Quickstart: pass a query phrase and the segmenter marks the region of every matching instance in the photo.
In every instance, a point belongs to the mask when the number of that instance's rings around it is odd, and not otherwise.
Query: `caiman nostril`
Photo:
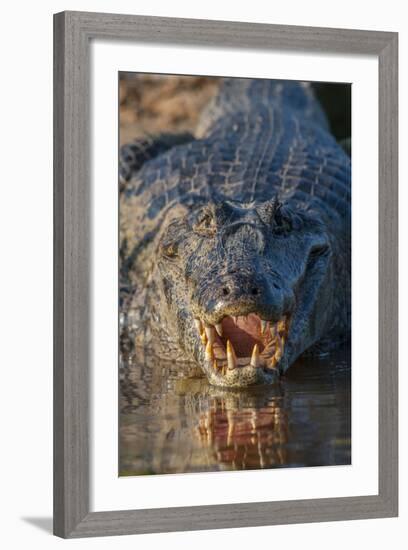
[[[225,287],[223,287],[222,291],[224,296],[225,296],[229,295],[230,291],[229,288]]]
[[[253,287],[251,290],[251,294],[254,296],[257,296],[259,293],[259,289],[257,287]]]

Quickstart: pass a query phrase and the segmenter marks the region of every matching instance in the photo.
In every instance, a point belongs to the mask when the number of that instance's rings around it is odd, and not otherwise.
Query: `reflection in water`
[[[120,373],[120,475],[133,475],[306,466],[351,464],[350,360],[349,351],[344,349],[326,358],[303,358],[291,367],[279,385],[242,391],[231,391],[210,386],[199,369],[169,365],[146,355],[142,360],[140,350],[122,359]]]

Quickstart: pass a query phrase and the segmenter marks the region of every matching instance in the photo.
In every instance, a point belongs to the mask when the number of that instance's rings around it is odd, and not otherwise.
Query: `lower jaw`
[[[280,377],[279,369],[265,369],[258,367],[253,367],[249,365],[232,370],[228,370],[223,374],[215,372],[210,364],[206,362],[205,369],[209,383],[214,386],[233,388],[242,388],[261,385],[269,385],[277,383]]]

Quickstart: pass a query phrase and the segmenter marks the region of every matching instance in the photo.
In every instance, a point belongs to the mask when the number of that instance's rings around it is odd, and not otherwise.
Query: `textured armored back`
[[[200,119],[196,132],[196,137],[204,137],[212,133],[219,120],[229,114],[249,111],[259,106],[267,109],[288,108],[294,111],[299,111],[303,119],[308,119],[328,130],[327,120],[313,93],[310,83],[294,81],[255,79],[225,78],[219,92],[204,111]]]

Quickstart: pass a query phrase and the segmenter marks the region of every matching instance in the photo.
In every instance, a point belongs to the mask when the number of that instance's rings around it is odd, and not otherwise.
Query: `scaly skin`
[[[212,385],[238,387],[275,382],[305,350],[322,350],[348,337],[350,326],[350,159],[330,134],[322,112],[309,86],[293,82],[231,79],[225,81],[217,97],[204,113],[195,138],[186,134],[172,138],[168,135],[127,146],[121,152],[121,286],[122,308],[127,311],[130,301],[139,319],[137,342],[152,348],[160,356],[199,363]],[[218,337],[214,327],[223,335]]]

